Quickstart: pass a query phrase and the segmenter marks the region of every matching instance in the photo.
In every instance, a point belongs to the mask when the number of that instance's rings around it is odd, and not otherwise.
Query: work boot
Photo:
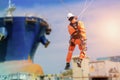
[[[78,59],[80,60],[77,62],[77,66],[81,68],[82,59]]]
[[[70,63],[66,63],[65,70],[68,70],[70,67]]]

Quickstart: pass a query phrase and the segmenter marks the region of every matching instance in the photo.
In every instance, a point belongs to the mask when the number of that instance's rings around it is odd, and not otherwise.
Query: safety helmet
[[[71,13],[68,13],[67,18],[70,19],[68,18],[73,17],[75,16]]]
[[[71,20],[76,16],[71,13],[68,13],[67,17],[69,21],[73,21]]]

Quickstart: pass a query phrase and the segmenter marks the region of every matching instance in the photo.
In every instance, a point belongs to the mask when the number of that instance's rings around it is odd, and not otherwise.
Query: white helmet
[[[68,13],[67,18],[70,19],[68,18],[73,17],[75,16],[71,13]]]

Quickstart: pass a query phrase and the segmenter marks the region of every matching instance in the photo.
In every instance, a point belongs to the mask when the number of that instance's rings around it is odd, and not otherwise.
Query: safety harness
[[[71,35],[71,39],[80,39],[82,37],[80,33],[81,32],[78,28],[78,22],[74,23],[70,23],[70,26],[74,28],[75,30]]]
[[[74,42],[76,39],[80,39],[81,41],[81,46],[84,46],[82,45],[86,46],[86,41],[81,39],[83,38],[82,37],[81,32],[78,28],[78,22],[74,23],[70,23],[70,26],[74,28],[75,30],[71,35],[70,43],[73,47],[75,45]],[[86,51],[86,48],[84,48],[83,51]],[[74,41],[71,40],[74,39]]]

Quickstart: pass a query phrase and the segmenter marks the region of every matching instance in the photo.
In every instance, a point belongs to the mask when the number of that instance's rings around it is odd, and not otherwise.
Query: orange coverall
[[[70,43],[68,50],[68,52],[66,60],[67,63],[70,63],[72,56],[72,54],[74,50],[76,45],[78,45],[81,52],[80,53],[79,58],[81,59],[85,58],[85,53],[86,49],[85,51],[86,47],[86,43],[82,43],[86,40],[86,33],[84,25],[81,21],[78,21],[77,23],[77,27],[80,32],[79,32],[81,36],[80,38],[76,39],[72,38],[72,34],[76,31],[71,25],[68,25],[68,31],[71,36]]]

